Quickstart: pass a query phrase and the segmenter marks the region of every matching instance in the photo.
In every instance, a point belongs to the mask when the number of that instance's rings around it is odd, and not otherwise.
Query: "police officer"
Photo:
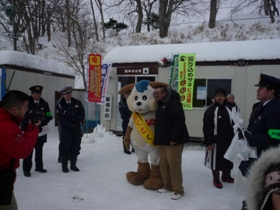
[[[276,78],[269,75],[264,74],[260,74],[259,83],[254,85],[258,87],[257,92],[257,98],[260,102],[255,110],[254,119],[251,119],[251,133],[245,131],[245,136],[250,146],[256,147],[257,151],[257,156],[260,157],[262,152],[272,147],[277,147],[280,143],[280,100],[279,96],[280,86],[280,80]],[[239,168],[244,176],[247,176],[248,169],[255,160],[256,159],[249,159],[249,161],[242,161]],[[244,201],[242,209],[246,209],[246,204]],[[242,132],[238,132],[241,139],[243,137]]]
[[[45,130],[47,125],[52,119],[52,117],[48,103],[40,96],[42,96],[42,92],[43,86],[39,85],[36,85],[29,88],[31,92],[31,96],[29,97],[28,108],[29,111],[26,113],[30,113],[32,111],[39,111],[38,114],[41,113],[42,117],[40,126],[39,127],[39,131],[40,131],[35,147],[35,171],[43,173],[47,173],[47,170],[43,168],[43,147],[45,142],[47,142],[47,136],[46,132],[43,131],[43,127]],[[30,155],[26,158],[23,159],[23,168],[24,176],[28,177],[32,176],[31,175],[30,171],[32,167],[32,162],[33,150]],[[27,115],[26,118],[28,118]]]
[[[69,155],[71,156],[70,161],[70,169],[74,171],[79,171],[76,165],[77,157],[80,154],[82,133],[81,127],[84,121],[85,115],[85,111],[81,101],[72,97],[72,86],[67,86],[60,90],[61,95],[61,99],[56,105],[56,111],[61,128],[60,137],[59,152],[61,157],[62,167],[62,171],[66,173],[69,172],[68,165],[68,159]]]

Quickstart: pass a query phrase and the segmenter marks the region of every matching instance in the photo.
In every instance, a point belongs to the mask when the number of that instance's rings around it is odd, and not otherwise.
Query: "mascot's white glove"
[[[126,133],[124,137],[124,143],[127,150],[130,150],[130,135],[132,131],[132,128],[129,126],[128,125]]]

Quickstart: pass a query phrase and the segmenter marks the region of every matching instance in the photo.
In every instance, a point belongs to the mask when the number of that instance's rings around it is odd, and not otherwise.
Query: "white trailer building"
[[[224,87],[228,93],[235,94],[235,100],[239,107],[246,126],[251,112],[252,106],[257,101],[256,94],[257,89],[254,85],[258,83],[260,73],[268,74],[280,78],[280,39],[274,40],[263,40],[245,41],[223,42],[199,43],[177,44],[134,46],[121,47],[112,49],[104,58],[103,63],[112,63],[112,68],[107,93],[110,97],[110,120],[104,120],[104,108],[101,109],[101,124],[105,125],[108,130],[118,131],[121,130],[121,121],[118,109],[118,102],[121,98],[117,93],[120,88],[125,85],[131,83],[135,83],[143,79],[147,79],[153,81],[160,81],[169,83],[170,73],[170,67],[160,67],[157,61],[161,61],[164,57],[171,58],[173,54],[186,53],[196,53],[196,71],[194,89],[193,110],[185,110],[186,122],[191,137],[203,139],[202,126],[203,115],[213,96],[214,90],[218,87]],[[206,92],[205,99],[197,98],[197,89],[202,87]]]
[[[50,109],[53,116],[55,116],[55,104],[60,95],[57,91],[63,87],[69,85],[74,87],[75,77],[73,69],[64,64],[37,56],[15,51],[0,51],[0,98],[2,98],[7,91],[12,90],[20,90],[30,95],[29,87],[36,85],[41,85],[44,87],[42,96],[49,104]]]

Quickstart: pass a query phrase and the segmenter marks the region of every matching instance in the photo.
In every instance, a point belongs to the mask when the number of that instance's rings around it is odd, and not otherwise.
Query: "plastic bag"
[[[256,149],[249,146],[246,139],[239,139],[238,134],[238,132],[236,132],[231,143],[231,144],[224,155],[224,157],[235,164],[240,164],[241,161],[248,160],[249,158],[250,157],[255,158],[256,156]]]

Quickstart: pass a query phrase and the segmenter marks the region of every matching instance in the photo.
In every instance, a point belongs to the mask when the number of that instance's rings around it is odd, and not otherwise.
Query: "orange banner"
[[[89,78],[88,85],[88,101],[91,102],[101,102],[102,94],[102,85],[101,80],[102,82],[101,56],[100,54],[89,54],[88,61],[89,70],[88,71],[88,80]]]

